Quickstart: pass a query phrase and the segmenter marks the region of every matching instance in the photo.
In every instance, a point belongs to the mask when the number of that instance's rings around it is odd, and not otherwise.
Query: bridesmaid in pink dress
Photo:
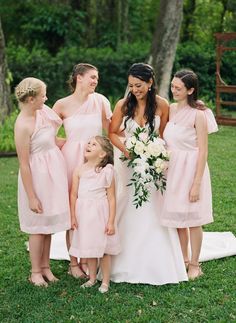
[[[198,90],[198,82],[197,75],[190,70],[182,70],[176,73],[171,83],[171,91],[176,102],[170,106],[170,119],[166,126],[163,136],[171,153],[167,177],[167,184],[161,220],[163,226],[178,228],[179,237],[189,279],[194,279],[202,275],[202,271],[199,264],[199,258],[202,241],[202,226],[213,221],[212,210],[212,198],[210,176],[207,161],[208,142],[207,138],[209,133],[216,132],[218,128],[211,110],[206,108],[202,102],[197,100]],[[188,242],[190,236],[191,258],[189,261],[188,248]]]
[[[33,78],[26,78],[20,82],[15,91],[16,97],[19,103],[20,111],[15,124],[15,141],[20,167],[18,181],[18,210],[21,230],[30,234],[29,241],[29,249],[32,268],[30,278],[30,282],[37,286],[47,286],[47,282],[55,282],[57,279],[50,270],[49,261],[49,255],[51,239],[51,234],[60,231],[67,230],[70,226],[70,217],[67,175],[65,162],[60,150],[56,144],[56,133],[62,122],[55,112],[43,104],[46,100],[46,85],[40,80]]]
[[[103,130],[108,133],[108,129],[110,120],[112,114],[109,101],[102,95],[95,92],[98,82],[98,71],[96,67],[92,65],[84,63],[75,65],[69,81],[73,93],[70,95],[57,101],[52,109],[62,118],[66,136],[66,142],[62,148],[62,152],[66,161],[69,185],[69,190],[70,190],[72,179],[72,175],[75,168],[84,163],[84,155],[85,145],[92,136],[101,135]],[[83,272],[87,266],[82,265],[83,261],[81,260],[79,265],[76,257],[70,256],[71,261],[70,264],[69,273],[76,278],[84,276]],[[71,233],[67,232],[67,247],[70,248]]]

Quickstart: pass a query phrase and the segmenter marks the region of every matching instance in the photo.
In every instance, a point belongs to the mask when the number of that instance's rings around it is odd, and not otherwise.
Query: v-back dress
[[[78,229],[74,230],[71,246],[69,252],[72,256],[86,258],[100,258],[104,256],[104,254],[113,255],[119,254],[120,246],[117,232],[113,235],[107,235],[105,230],[109,217],[109,205],[106,192],[106,188],[110,188],[114,174],[114,170],[113,165],[109,164],[99,171],[95,171],[95,169],[90,169],[83,173],[80,179],[78,191],[78,196],[76,204],[76,215],[78,223]]]
[[[79,107],[74,114],[69,117],[64,119],[63,122],[66,135],[66,142],[62,148],[62,152],[66,161],[68,175],[69,187],[71,186],[71,182],[74,169],[79,165],[83,164],[84,160],[84,150],[87,143],[90,138],[97,135],[102,135],[102,113],[104,112],[107,119],[110,119],[112,114],[109,101],[101,94],[95,92],[89,95],[87,100]]]
[[[163,227],[160,223],[160,214],[163,201],[160,193],[153,189],[149,202],[144,203],[142,207],[136,209],[132,202],[133,200],[133,187],[127,186],[130,180],[132,173],[132,169],[128,168],[126,162],[122,163],[119,159],[119,154],[115,159],[115,168],[118,172],[117,180],[118,182],[117,212],[118,229],[121,243],[121,251],[119,255],[112,257],[111,280],[115,282],[143,283],[146,284],[159,285],[171,283],[176,283],[187,280],[187,276],[178,236],[176,229]],[[125,131],[125,135],[126,139],[133,135],[133,133],[139,126],[133,119],[129,119]],[[155,129],[157,133],[160,125],[160,117],[156,115],[155,122]]]
[[[18,209],[21,231],[31,234],[48,234],[63,231],[70,228],[70,215],[68,189],[67,174],[65,162],[62,154],[55,142],[55,137],[58,129],[61,125],[62,121],[52,109],[44,105],[43,109],[36,112],[36,122],[35,129],[31,137],[30,146],[30,158],[29,162],[32,175],[34,189],[36,194],[42,205],[43,213],[38,214],[30,210],[28,198],[23,184],[20,171],[18,178]]]
[[[167,181],[167,186],[164,195],[164,205],[161,217],[161,223],[166,226],[170,227],[181,228],[199,226],[209,223],[213,221],[212,210],[212,197],[210,176],[207,163],[202,177],[200,189],[200,199],[194,203],[189,201],[189,193],[194,180],[199,150],[197,144],[197,136],[195,126],[196,112],[201,113],[205,115],[208,129],[208,133],[216,132],[218,129],[212,110],[208,109],[202,111],[186,106],[176,113],[170,115],[170,119],[164,131],[164,138],[170,151],[170,160],[168,168]]]

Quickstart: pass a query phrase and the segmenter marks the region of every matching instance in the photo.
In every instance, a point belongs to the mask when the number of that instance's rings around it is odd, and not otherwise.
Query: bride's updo
[[[150,133],[154,132],[155,126],[155,118],[157,107],[156,95],[157,93],[155,77],[153,69],[150,65],[143,63],[134,63],[130,68],[128,72],[128,77],[132,76],[141,80],[147,83],[152,79],[152,84],[149,89],[147,95],[146,105],[144,115],[145,119],[146,118]],[[134,118],[137,105],[137,100],[135,96],[132,92],[129,92],[126,100],[123,106],[122,111],[125,117],[124,127],[126,128],[126,123],[130,118]]]

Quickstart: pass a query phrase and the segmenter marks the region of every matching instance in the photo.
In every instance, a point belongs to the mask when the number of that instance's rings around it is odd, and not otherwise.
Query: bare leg
[[[51,238],[51,234],[47,234],[49,235],[45,235],[44,240],[43,252],[42,257],[42,262],[41,260],[42,265],[41,270],[42,268],[42,274],[44,278],[50,282],[55,282],[59,280],[52,274],[50,267],[50,254]]]
[[[75,257],[70,255],[70,265],[69,272],[67,272],[75,278],[84,278],[85,276],[78,263],[78,259]],[[68,230],[66,233],[66,239],[67,247],[68,251],[69,251],[71,243],[72,238],[73,230]]]
[[[89,275],[90,279],[85,283],[82,285],[81,286],[82,288],[86,288],[94,286],[96,284],[97,270],[97,258],[88,258],[87,261],[89,271]]]
[[[189,260],[188,249],[189,237],[189,233],[188,228],[178,228],[177,230],[178,232],[181,248],[185,264],[186,268],[188,267]]]
[[[111,256],[106,254],[101,259],[101,269],[103,278],[102,283],[103,284],[107,284],[105,285],[109,286],[110,279],[111,263]]]
[[[90,281],[92,282],[96,281],[97,273],[97,258],[88,258],[87,261],[89,273]]]
[[[41,264],[43,251],[44,237],[46,237],[42,234],[31,234],[29,237],[29,249],[31,264],[32,269],[31,270],[31,275],[30,280],[34,285],[39,286],[47,286],[47,284],[44,279],[42,275],[41,270],[42,262]]]
[[[202,227],[193,227],[189,229],[190,231],[190,236],[191,254],[192,254],[191,258],[191,262],[190,262],[188,275],[190,279],[194,279],[202,275],[202,273],[201,269],[199,265],[199,258],[201,249],[203,233],[202,232]]]
[[[101,269],[103,278],[102,283],[99,289],[100,292],[103,293],[107,292],[109,288],[110,279],[111,263],[111,256],[106,254],[106,255],[103,256],[103,258],[101,258]]]

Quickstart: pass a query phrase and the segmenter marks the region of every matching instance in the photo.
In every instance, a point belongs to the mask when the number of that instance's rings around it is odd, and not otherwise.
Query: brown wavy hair
[[[157,89],[156,85],[155,74],[152,67],[145,63],[134,63],[130,68],[128,72],[128,77],[132,76],[141,80],[147,83],[152,79],[152,84],[147,94],[146,106],[145,109],[144,116],[147,120],[147,123],[149,127],[149,132],[152,133],[155,128],[155,118],[157,107],[157,103],[156,99]],[[135,112],[137,107],[137,100],[135,96],[132,92],[129,92],[127,97],[122,108],[123,115],[127,118],[125,118],[124,127],[126,128],[127,121],[135,116]]]
[[[179,78],[184,84],[188,91],[189,90],[192,88],[194,89],[193,93],[189,95],[188,94],[187,101],[190,107],[195,108],[202,110],[204,110],[206,107],[203,101],[199,100],[198,99],[199,86],[198,77],[196,73],[189,69],[183,69],[179,71],[177,71],[174,75],[174,77]]]

